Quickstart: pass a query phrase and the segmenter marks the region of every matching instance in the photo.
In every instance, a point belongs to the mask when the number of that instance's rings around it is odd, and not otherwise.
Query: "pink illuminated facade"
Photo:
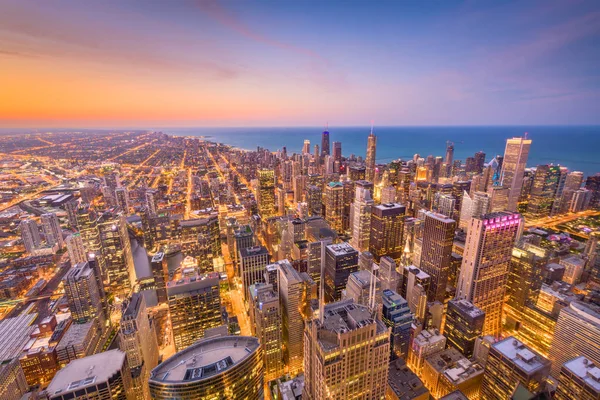
[[[498,212],[471,219],[469,223],[468,234],[459,277],[457,291],[457,298],[467,299],[486,313],[486,317],[483,334],[498,336],[501,331],[501,317],[503,300],[505,292],[505,282],[508,275],[512,249],[519,233],[522,220],[520,214],[508,212]]]

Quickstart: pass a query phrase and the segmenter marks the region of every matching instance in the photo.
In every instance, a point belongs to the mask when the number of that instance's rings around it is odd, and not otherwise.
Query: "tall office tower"
[[[64,208],[67,214],[69,226],[73,228],[77,229],[77,220],[76,215],[77,211],[78,203],[75,199],[72,199],[64,204]]]
[[[595,400],[600,399],[600,368],[584,356],[580,356],[568,361],[562,366],[554,399],[559,400]]]
[[[234,252],[235,256],[234,261],[235,271],[237,276],[241,276],[240,273],[240,252],[242,249],[246,249],[250,247],[254,247],[256,243],[254,232],[250,225],[244,225],[234,230]]]
[[[41,215],[42,229],[46,238],[46,241],[49,246],[53,246],[58,243],[59,248],[64,248],[64,242],[62,232],[58,218],[55,213],[47,213]]]
[[[574,301],[567,307],[563,308],[560,312],[554,331],[554,338],[550,348],[549,357],[552,362],[552,376],[555,377],[559,376],[561,367],[566,362],[580,355],[583,355],[597,365],[600,365],[600,307],[591,303],[585,303]]]
[[[489,212],[500,212],[508,210],[510,198],[510,191],[508,187],[502,186],[496,186],[491,188],[491,197],[490,201]]]
[[[403,275],[401,291],[401,295],[408,301],[410,310],[418,319],[422,320],[425,316],[427,299],[426,295],[429,289],[431,278],[429,275],[414,266],[408,266],[403,268]]]
[[[597,209],[600,208],[600,172],[592,176],[588,176],[586,180],[585,189],[592,191],[592,198],[590,202],[590,207]]]
[[[125,216],[121,215],[119,216],[109,213],[104,213],[98,220],[98,227],[101,245],[102,245],[102,258],[104,262],[104,266],[108,279],[108,286],[105,291],[113,295],[119,299],[125,299],[130,293],[135,283],[135,274],[131,244],[127,228]]]
[[[21,237],[23,241],[25,249],[29,253],[40,247],[41,241],[39,233],[39,229],[37,223],[33,220],[28,219],[22,221],[19,226],[21,233]]]
[[[361,253],[360,252],[358,262],[359,270],[373,271],[374,258],[373,255],[369,252],[365,251]]]
[[[454,218],[454,214],[456,213],[456,207],[457,199],[453,195],[447,194],[440,194],[437,198],[437,212],[449,218]]]
[[[373,309],[377,309],[381,302],[382,293],[380,280],[369,270],[360,270],[350,274],[346,286],[344,299],[353,299],[355,303],[364,305]]]
[[[264,374],[263,351],[257,338],[241,336],[222,336],[201,340],[174,355],[152,370],[149,385],[151,398],[155,400],[170,400],[175,398],[182,400],[211,399],[236,399],[259,400],[264,398]]]
[[[266,266],[269,264],[270,256],[265,246],[254,246],[252,247],[244,248],[240,250],[240,276],[242,280],[242,289],[245,301],[247,299],[249,294],[248,290],[251,284],[264,282],[264,274]]]
[[[483,172],[485,162],[485,158],[486,154],[482,151],[478,151],[480,152],[475,153],[474,157],[475,161],[475,172],[479,174]]]
[[[100,325],[104,325],[106,318],[102,299],[103,293],[101,288],[99,287],[95,272],[89,262],[85,262],[74,265],[65,275],[62,280],[66,297],[74,323],[84,323],[96,318],[100,321]]]
[[[575,192],[580,189],[583,182],[583,173],[579,171],[574,171],[569,173],[568,173],[566,178],[565,183],[560,201],[560,213],[565,213],[569,211],[569,206],[574,193]]]
[[[431,277],[430,287],[428,293],[428,301],[432,302],[435,301],[444,302],[448,280],[454,236],[456,225],[455,221],[443,215],[430,212],[424,212],[424,219],[420,268]]]
[[[159,194],[158,190],[152,189],[147,189],[145,193],[145,197],[146,207],[150,216],[155,216],[157,215],[157,211],[158,195]]]
[[[302,154],[310,154],[310,140],[306,139],[304,141],[303,147]]]
[[[151,371],[158,363],[159,359],[157,337],[153,326],[151,326],[149,321],[144,298],[141,293],[134,293],[129,301],[124,308],[121,320],[118,336],[120,350],[127,354],[127,361],[131,372],[134,388],[135,398],[141,400],[149,399],[150,395],[147,383]]]
[[[303,367],[304,348],[303,337],[304,321],[303,314],[309,297],[308,293],[307,280],[293,268],[288,260],[281,260],[274,264],[278,271],[278,287],[281,306],[282,318],[282,327],[284,350],[284,361],[288,368],[288,372],[294,376],[301,372]]]
[[[118,208],[127,215],[129,214],[129,195],[126,187],[120,187],[116,189],[115,190],[115,197],[116,203]]]
[[[453,299],[448,302],[444,334],[447,338],[447,345],[455,348],[461,352],[465,357],[469,358],[474,354],[475,340],[482,335],[485,318],[485,313],[468,301]]]
[[[588,209],[593,197],[593,192],[586,189],[579,189],[573,193],[573,196],[569,204],[568,211],[574,213],[583,211]]]
[[[334,141],[332,144],[332,154],[334,162],[336,161],[340,163],[341,165],[342,157],[342,143],[340,142]]]
[[[511,394],[519,384],[533,394],[540,394],[544,389],[545,381],[550,371],[550,361],[535,352],[513,337],[508,337],[491,345],[481,386],[481,399],[502,400],[512,398]]]
[[[331,182],[325,186],[324,200],[325,198],[325,218],[332,228],[338,232],[343,232],[342,218],[344,202],[343,203],[344,195],[343,197],[344,188],[342,182]]]
[[[66,367],[58,371],[46,389],[44,400],[61,400],[74,399],[133,400],[134,387],[131,378],[131,372],[127,362],[127,355],[117,348],[71,361]]]
[[[273,169],[259,169],[257,173],[258,177],[257,200],[258,211],[263,220],[276,215],[275,208],[275,177]]]
[[[168,301],[167,294],[167,283],[169,280],[169,275],[167,259],[163,252],[157,252],[152,258],[150,264],[152,274],[156,290],[157,298],[158,303],[164,303]]]
[[[305,384],[302,397],[311,400],[362,398],[375,399],[384,399],[387,384],[390,349],[390,331],[374,312],[367,307],[355,304],[351,299],[326,305],[320,318],[308,322],[304,334],[305,348],[304,361]]]
[[[374,182],[375,174],[376,157],[376,153],[377,137],[373,133],[372,128],[368,138],[367,144],[366,159],[365,157],[366,172],[365,176],[367,181]]]
[[[303,197],[307,181],[307,176],[305,175],[298,175],[293,178],[293,182],[294,200],[297,204],[303,201]]]
[[[322,132],[321,143],[321,157],[325,157],[326,155],[330,155],[330,141],[329,132],[326,130]]]
[[[305,200],[308,206],[308,211],[310,216],[322,216],[322,190],[319,186],[313,185],[307,185],[305,189]]]
[[[87,257],[83,243],[82,238],[78,232],[70,235],[66,238],[66,245],[71,265],[73,265],[87,261]]]
[[[454,162],[453,158],[454,152],[454,143],[450,141],[446,141],[446,150],[445,161],[444,163],[446,167],[446,177],[451,177],[453,173],[453,166]]]
[[[541,218],[549,216],[554,202],[560,176],[560,167],[556,166],[542,165],[538,165],[535,173],[529,201],[527,207],[527,216],[531,218]]]
[[[380,260],[378,275],[381,281],[381,286],[382,290],[391,290],[395,292],[399,290],[398,286],[400,285],[401,277],[397,270],[397,264],[391,257],[387,256],[383,256]]]
[[[97,258],[100,271],[100,277],[103,281],[106,277],[106,272],[105,263],[103,255],[102,243],[100,240],[100,236],[97,221],[97,216],[93,209],[90,208],[89,204],[81,204],[78,208],[76,213],[77,223],[83,244],[87,254],[93,253]]]
[[[513,138],[507,140],[502,166],[501,179],[503,185],[509,189],[508,198],[508,206],[507,211],[513,212],[517,211],[517,205],[523,183],[523,178],[532,140],[524,138]]]
[[[113,172],[104,176],[104,185],[109,188],[113,192],[117,187],[121,187],[121,184],[118,173]]]
[[[319,167],[321,163],[321,155],[319,147],[319,145],[315,144],[314,147],[314,157],[315,167]]]
[[[355,190],[355,198],[351,208],[351,221],[350,225],[352,230],[352,237],[350,241],[351,245],[360,252],[368,251],[369,247],[369,243],[371,224],[371,209],[374,203],[369,190],[358,185]]]
[[[289,190],[292,188],[293,166],[293,162],[290,160],[285,160],[287,161],[283,161],[280,165],[281,177],[282,186],[284,190]]]
[[[501,320],[505,289],[505,284],[509,271],[509,266],[515,241],[521,225],[521,217],[518,213],[504,212],[498,212],[471,219],[469,226],[457,290],[457,298],[466,299],[485,312],[485,324],[483,334],[498,336],[501,332]]]
[[[345,288],[350,274],[358,270],[358,251],[353,248],[349,243],[345,243],[327,245],[325,249],[325,261],[321,287],[324,288],[324,299],[329,303],[338,301],[342,298],[341,293]]]
[[[181,351],[203,337],[205,330],[216,327],[222,324],[221,303],[219,289],[219,274],[214,272],[208,274],[185,278],[178,281],[171,281],[167,285],[168,306],[172,328],[173,340],[177,351]]]
[[[388,186],[381,189],[381,198],[380,200],[382,204],[391,203],[397,202],[396,201],[396,188],[393,186]]]
[[[374,256],[376,262],[380,262],[381,257],[388,256],[399,262],[402,256],[403,251],[402,242],[402,237],[404,226],[404,219],[406,212],[406,207],[397,203],[390,203],[388,204],[382,204],[372,207],[371,228],[369,243],[369,250]]]
[[[419,376],[422,376],[422,371],[427,357],[433,354],[444,350],[446,346],[446,337],[438,332],[436,329],[422,330],[413,340],[409,350],[407,361],[407,364],[412,371]]]
[[[411,332],[411,327],[413,320],[413,316],[406,300],[393,290],[385,289],[382,293],[382,320],[391,330],[391,359],[401,358],[407,359]]]
[[[284,343],[282,339],[282,318],[278,293],[274,291],[272,285],[264,283],[261,283],[250,286],[250,321],[254,336],[256,336],[263,348],[264,360],[264,379],[269,382],[282,376],[284,372],[283,355]]]
[[[215,214],[205,218],[180,221],[181,232],[180,239],[181,247],[184,255],[194,257],[196,260],[201,273],[211,272],[214,268],[213,259],[222,255],[220,236],[219,217]]]
[[[481,192],[477,191],[470,195],[465,191],[463,194],[461,208],[459,226],[460,229],[466,230],[470,221],[474,216],[476,218],[488,213],[490,208],[490,196],[485,192]]]

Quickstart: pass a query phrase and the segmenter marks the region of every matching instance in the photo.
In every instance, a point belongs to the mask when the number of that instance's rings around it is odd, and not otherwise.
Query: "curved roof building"
[[[151,397],[158,400],[176,398],[181,400],[194,399],[206,400],[235,399],[263,399],[264,371],[262,349],[257,338],[241,336],[224,336],[211,338],[199,341],[179,352],[152,370],[149,382]]]

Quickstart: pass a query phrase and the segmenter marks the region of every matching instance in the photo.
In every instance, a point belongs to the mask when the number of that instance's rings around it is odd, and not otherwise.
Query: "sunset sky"
[[[0,127],[140,127],[211,126],[321,126],[327,121],[333,125],[366,125],[372,120],[381,125],[600,124],[600,1],[338,1],[242,1],[230,2],[169,0],[111,1],[0,0]]]

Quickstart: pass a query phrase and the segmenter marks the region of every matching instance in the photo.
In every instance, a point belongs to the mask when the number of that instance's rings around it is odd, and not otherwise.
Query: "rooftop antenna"
[[[371,129],[370,134],[373,135],[373,130],[374,120],[371,120]]]
[[[328,129],[328,122],[326,122],[325,130],[327,131]]]
[[[528,131],[527,133],[526,131],[524,136],[526,136],[523,138],[527,139],[528,135]]]

